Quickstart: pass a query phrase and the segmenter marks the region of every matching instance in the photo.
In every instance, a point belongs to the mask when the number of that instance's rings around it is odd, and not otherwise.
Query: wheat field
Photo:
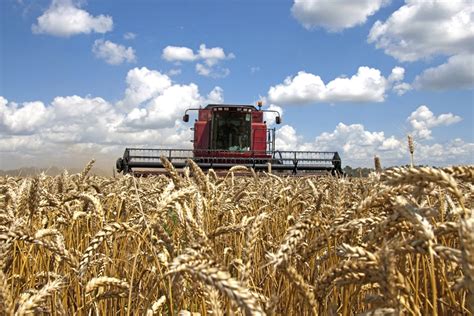
[[[474,218],[472,214],[474,166],[461,166],[441,169],[429,168],[394,168],[362,178],[321,176],[291,177],[248,171],[249,176],[237,176],[245,167],[234,167],[225,175],[218,175],[212,171],[205,173],[190,161],[183,174],[178,174],[165,159],[169,175],[140,178],[129,176],[111,178],[89,175],[92,162],[81,173],[31,177],[0,177],[0,315],[50,314],[62,315],[471,315],[474,307]]]

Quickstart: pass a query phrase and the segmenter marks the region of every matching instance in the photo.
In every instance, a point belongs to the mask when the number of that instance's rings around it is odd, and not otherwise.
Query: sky
[[[266,117],[269,124],[277,129],[277,150],[339,151],[344,166],[372,167],[374,155],[380,156],[383,167],[410,163],[406,139],[409,133],[415,139],[415,164],[443,166],[474,163],[474,6],[470,0],[293,0],[126,0],[0,0],[0,170],[24,167],[80,167],[95,157],[100,168],[111,169],[126,147],[171,148],[191,148],[191,124],[180,121],[185,109],[213,103],[254,104],[259,100],[264,101],[264,107],[282,112],[282,125],[274,125],[271,117]]]

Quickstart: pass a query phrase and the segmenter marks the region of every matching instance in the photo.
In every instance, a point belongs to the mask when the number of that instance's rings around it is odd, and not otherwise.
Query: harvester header
[[[278,125],[282,122],[279,111],[261,109],[262,105],[260,101],[256,107],[252,105],[210,104],[203,108],[190,108],[185,111],[182,121],[189,122],[189,111],[197,111],[197,118],[194,123],[193,149],[173,149],[159,148],[155,149],[135,148],[126,148],[123,157],[117,160],[116,167],[119,172],[129,173],[143,169],[164,168],[159,157],[164,156],[177,168],[184,168],[187,164],[186,160],[191,159],[203,169],[228,169],[236,165],[242,165],[259,170],[270,168],[274,170],[289,170],[295,173],[302,170],[311,171],[329,171],[333,173],[342,173],[341,160],[337,152],[295,151],[282,151],[275,148],[275,128],[269,128],[264,120],[264,112],[271,112],[275,114],[275,121]]]

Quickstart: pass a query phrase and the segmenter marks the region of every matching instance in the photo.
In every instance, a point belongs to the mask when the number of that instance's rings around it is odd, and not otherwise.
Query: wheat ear
[[[49,297],[63,285],[63,280],[57,279],[48,283],[44,286],[35,294],[31,296],[22,304],[18,308],[15,314],[19,316],[30,314],[36,314],[35,310],[43,304],[44,304],[47,298]]]
[[[79,274],[82,275],[85,271],[89,262],[91,261],[93,255],[96,250],[108,237],[113,235],[118,232],[123,231],[127,231],[131,229],[127,223],[112,223],[105,227],[95,235],[84,252],[80,261],[79,266]]]
[[[263,311],[250,291],[239,281],[231,277],[228,271],[220,270],[216,262],[212,260],[203,258],[199,256],[190,256],[187,254],[183,254],[175,259],[171,265],[170,270],[167,274],[173,274],[183,272],[187,272],[206,284],[216,288],[233,301],[249,315],[264,315]]]

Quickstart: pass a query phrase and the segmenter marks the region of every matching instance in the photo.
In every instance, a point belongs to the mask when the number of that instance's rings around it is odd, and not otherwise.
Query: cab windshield
[[[246,151],[250,150],[251,144],[250,138],[251,134],[251,113],[247,112],[227,111],[218,111],[214,113],[212,123],[212,132],[211,149],[237,151]]]

